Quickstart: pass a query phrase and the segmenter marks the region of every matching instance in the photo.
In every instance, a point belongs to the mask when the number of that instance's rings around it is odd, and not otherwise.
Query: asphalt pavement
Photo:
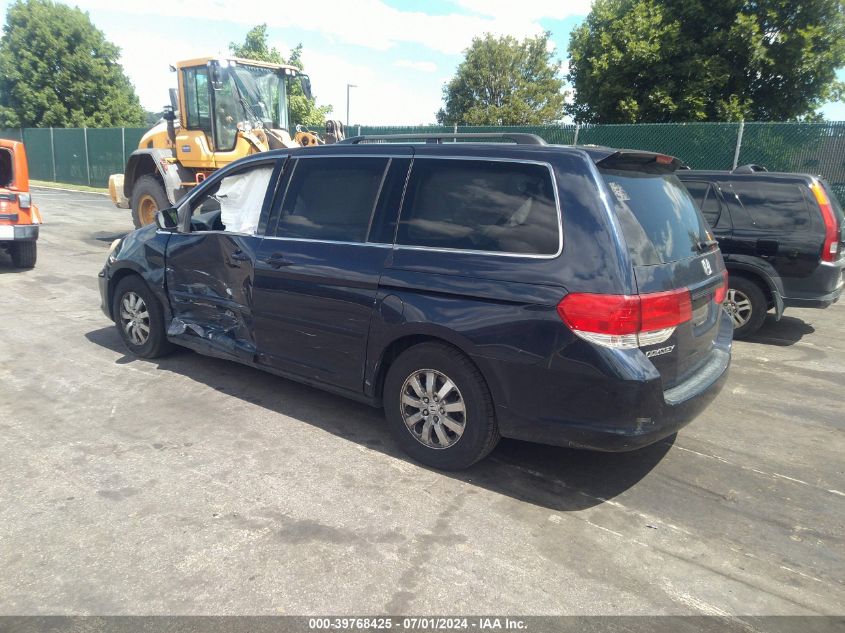
[[[442,473],[417,465],[398,450],[377,410],[237,364],[183,351],[151,362],[127,355],[114,327],[100,311],[96,279],[111,241],[132,229],[130,215],[99,195],[38,189],[32,195],[44,214],[37,267],[16,271],[4,253],[0,261],[0,614],[698,614],[727,616],[845,613],[845,304],[825,310],[789,310],[780,322],[769,319],[755,339],[737,343],[729,383],[715,403],[675,438],[634,453],[605,455],[504,440],[487,460],[462,473]]]

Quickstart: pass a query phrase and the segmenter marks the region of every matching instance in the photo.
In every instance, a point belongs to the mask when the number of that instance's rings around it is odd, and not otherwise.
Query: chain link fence
[[[803,172],[821,175],[829,182],[841,202],[845,205],[845,122],[818,123],[700,123],[674,124],[509,126],[350,126],[346,135],[369,134],[414,134],[484,132],[524,132],[537,134],[549,143],[573,145],[589,144],[654,151],[676,156],[695,169],[729,170],[736,166],[750,163],[764,166],[773,171]],[[137,146],[146,128],[108,128],[102,129],[62,128],[25,128],[0,130],[0,137],[26,142],[31,178],[40,180],[105,187],[110,174],[123,172],[127,157]]]

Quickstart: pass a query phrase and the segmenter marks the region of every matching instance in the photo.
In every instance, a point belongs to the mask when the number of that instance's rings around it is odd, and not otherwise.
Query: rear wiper
[[[714,247],[718,245],[718,241],[714,239],[706,240],[696,242],[696,247],[699,252],[703,252],[708,251]]]

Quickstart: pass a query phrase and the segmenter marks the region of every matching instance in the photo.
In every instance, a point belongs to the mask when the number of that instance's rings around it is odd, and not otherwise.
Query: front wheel
[[[32,268],[35,266],[37,257],[37,241],[20,241],[18,242],[13,242],[10,249],[13,265],[18,268]]]
[[[113,300],[112,313],[121,338],[128,350],[139,357],[152,358],[162,356],[171,351],[172,345],[167,339],[162,309],[157,299],[144,281],[135,274],[121,280],[116,287]]]
[[[492,399],[485,381],[476,367],[464,354],[452,347],[438,343],[424,343],[410,348],[401,354],[390,367],[385,381],[383,396],[386,416],[401,447],[417,461],[439,469],[456,470],[466,468],[483,458],[494,448],[500,437],[498,431]]]

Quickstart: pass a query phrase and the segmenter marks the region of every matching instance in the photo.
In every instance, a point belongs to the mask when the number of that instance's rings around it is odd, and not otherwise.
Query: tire
[[[759,330],[763,323],[768,309],[768,301],[762,289],[754,282],[744,277],[738,276],[730,276],[728,293],[724,304],[734,324],[734,339],[740,339],[747,338]]]
[[[13,242],[10,249],[10,253],[12,258],[13,264],[16,268],[21,268],[25,269],[35,267],[37,256],[37,241],[27,241]]]
[[[112,306],[112,312],[117,329],[126,348],[134,355],[150,359],[162,356],[172,351],[173,346],[167,339],[162,308],[156,297],[144,281],[138,276],[133,274],[121,280],[115,289]],[[134,323],[130,326],[127,322],[127,317],[135,316]]]
[[[159,180],[154,175],[145,175],[137,180],[133,188],[131,201],[132,217],[136,229],[154,222],[156,212],[171,206],[163,187]]]
[[[390,366],[384,383],[383,396],[386,417],[402,449],[419,462],[438,469],[457,470],[467,468],[490,453],[500,439],[492,399],[486,383],[475,365],[457,349],[441,343],[423,343],[405,350]],[[438,404],[452,410],[444,412],[443,408],[421,409],[425,397],[431,404],[434,396],[442,396]],[[446,381],[451,382],[455,387],[443,393]],[[405,396],[419,405],[402,404]],[[429,376],[434,376],[434,388],[428,387]],[[415,376],[420,380],[415,385],[413,380]],[[449,419],[445,425],[442,419]],[[424,441],[427,433],[428,443]]]

